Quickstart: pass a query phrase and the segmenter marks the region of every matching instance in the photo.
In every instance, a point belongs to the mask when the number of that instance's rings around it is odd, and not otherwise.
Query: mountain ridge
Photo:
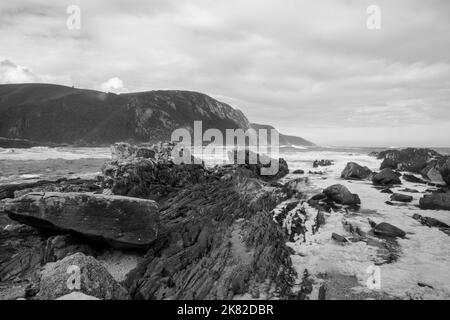
[[[35,84],[0,84],[0,137],[8,139],[18,139],[29,140],[38,145],[65,145],[94,146],[107,145],[119,141],[138,143],[170,140],[171,133],[178,128],[185,128],[192,132],[194,120],[201,120],[203,129],[216,128],[222,131],[226,129],[250,129],[252,125],[243,112],[200,92],[180,90],[157,90],[118,94],[51,84]]]

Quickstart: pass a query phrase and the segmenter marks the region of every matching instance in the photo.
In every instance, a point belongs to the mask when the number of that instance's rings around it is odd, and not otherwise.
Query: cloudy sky
[[[450,146],[450,0],[387,0],[320,0],[312,1],[288,0],[206,0],[40,1],[15,0],[0,2],[0,83],[47,82],[114,92],[124,92],[163,89],[183,89],[203,92],[244,111],[251,121],[272,124],[287,134],[296,134],[323,145],[418,146]],[[381,30],[369,30],[366,25],[368,5],[377,4],[381,10]],[[81,29],[69,30],[65,24],[69,16],[66,12],[68,5],[78,5],[81,10]]]

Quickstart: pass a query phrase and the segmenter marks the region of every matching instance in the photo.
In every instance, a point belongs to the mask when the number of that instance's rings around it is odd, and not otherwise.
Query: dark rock
[[[290,259],[292,252],[286,245],[286,235],[274,220],[271,212],[281,200],[277,190],[263,182],[252,172],[244,168],[237,168],[231,180],[209,179],[202,183],[188,185],[181,190],[175,190],[161,205],[161,224],[168,227],[160,234],[158,241],[152,245],[144,260],[127,276],[126,285],[134,299],[231,299],[235,294],[248,292],[266,282],[273,284],[267,289],[276,289],[282,297],[289,297],[295,276]]]
[[[420,223],[429,227],[445,228],[446,229],[450,228],[450,226],[434,218],[430,217],[425,217],[418,214],[414,214],[413,217],[414,219],[419,221]]]
[[[8,184],[0,186],[0,200],[8,198],[12,198],[19,197],[27,193],[34,192],[92,192],[101,190],[100,184],[96,180],[80,179],[67,179],[63,178],[55,181],[46,180],[42,180],[34,182],[24,183]]]
[[[341,174],[341,178],[345,179],[356,180],[360,180],[368,178],[372,173],[372,171],[367,167],[363,167],[358,164],[353,162],[349,162],[344,169]]]
[[[409,182],[416,183],[428,183],[422,179],[418,178],[415,176],[411,174],[404,174],[403,177],[404,180]]]
[[[375,185],[386,185],[401,184],[401,182],[399,178],[395,172],[388,168],[382,170],[378,173],[373,176],[372,181]]]
[[[411,202],[413,199],[413,197],[411,196],[397,193],[393,193],[390,198],[392,201],[407,202]]]
[[[77,253],[54,263],[49,263],[44,266],[40,281],[39,291],[36,298],[42,300],[53,300],[76,291],[104,300],[125,300],[130,298],[127,292],[119,283],[118,284],[104,266],[94,258],[81,253]],[[74,278],[79,275],[79,283]],[[71,282],[72,278],[74,282]]]
[[[158,209],[155,201],[127,197],[99,195],[80,193],[32,193],[16,199],[8,200],[3,208],[10,218],[37,228],[47,230],[55,230],[61,232],[74,232],[95,241],[104,241],[115,247],[126,248],[144,248],[155,240],[159,230],[158,217]]]
[[[318,194],[317,194],[311,197],[310,200],[312,200],[319,201],[327,198],[327,195],[324,193],[320,193]]]
[[[400,189],[399,191],[411,193],[419,193],[419,191],[415,189],[405,188],[404,189]]]
[[[331,160],[321,159],[323,160],[315,160],[313,163],[313,167],[316,168],[320,166],[330,166],[334,164],[335,163]]]
[[[379,236],[388,237],[399,237],[403,238],[406,234],[404,231],[388,223],[384,222],[377,224],[373,229],[374,234]]]
[[[388,168],[394,170],[396,170],[398,167],[398,163],[395,161],[391,159],[388,158],[383,160],[380,166],[380,170],[382,170]]]
[[[401,150],[389,150],[380,152],[378,158],[381,159],[386,159],[385,168],[398,169],[404,171],[408,171],[418,173],[432,160],[442,156],[435,151],[431,149],[406,148]]]
[[[356,205],[361,203],[361,202],[358,195],[357,194],[353,194],[344,186],[339,184],[335,184],[323,190],[323,193],[329,198],[337,203],[347,205]]]
[[[448,193],[434,193],[426,195],[423,196],[419,201],[419,207],[422,209],[429,209],[446,210],[450,210],[450,192],[446,192]]]
[[[293,174],[304,174],[305,173],[304,170],[298,169],[299,170],[295,170],[294,169]]]
[[[390,189],[388,188],[384,188],[386,189],[383,189],[379,192],[384,193],[392,194],[394,192]]]
[[[332,235],[332,239],[340,243],[348,243],[349,241],[344,237],[338,234],[333,232]]]

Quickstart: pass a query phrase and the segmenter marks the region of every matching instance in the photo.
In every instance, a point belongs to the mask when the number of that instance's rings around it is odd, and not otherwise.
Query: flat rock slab
[[[12,219],[39,229],[48,229],[65,232],[74,232],[94,241],[106,242],[117,248],[144,248],[156,239],[159,227],[159,216],[156,202],[149,200],[120,196],[80,193],[63,193],[49,192],[47,193],[30,193],[16,199],[6,200],[3,209],[8,215]]]

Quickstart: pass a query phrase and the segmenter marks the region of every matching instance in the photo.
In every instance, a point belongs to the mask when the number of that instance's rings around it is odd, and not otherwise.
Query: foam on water
[[[367,218],[380,222],[387,222],[400,228],[407,233],[406,239],[398,239],[402,252],[396,262],[381,265],[381,291],[402,298],[410,297],[428,299],[441,298],[450,299],[450,237],[438,229],[424,226],[411,217],[416,213],[425,216],[433,217],[450,225],[450,215],[448,211],[440,210],[422,210],[417,207],[420,198],[429,186],[404,181],[401,187],[390,188],[395,191],[413,196],[413,202],[404,206],[391,206],[384,203],[391,196],[375,189],[369,181],[346,181],[339,177],[347,162],[352,161],[376,171],[379,170],[380,161],[365,154],[333,151],[305,152],[281,154],[288,162],[291,171],[296,169],[325,171],[325,175],[308,175],[311,186],[304,191],[312,195],[329,186],[338,183],[345,185],[352,192],[358,194],[361,200],[361,212],[356,214],[344,217],[368,232],[370,228]],[[360,290],[369,290],[365,284],[368,277],[366,273],[367,267],[374,263],[377,251],[362,241],[342,246],[330,238],[333,232],[343,235],[347,234],[342,224],[343,213],[327,214],[326,224],[315,234],[308,234],[306,243],[299,241],[289,244],[297,253],[292,258],[298,273],[303,274],[304,268],[315,274],[322,272],[337,273],[356,276],[361,284]],[[327,159],[334,160],[334,165],[326,167],[312,168],[312,162],[317,159]],[[317,211],[306,205],[310,225]],[[409,193],[398,190],[405,188],[417,189],[421,193]],[[434,289],[418,286],[418,282],[430,285]],[[312,226],[307,226],[310,231]]]
[[[61,147],[52,148],[48,147],[32,147],[34,148],[20,149],[11,148],[11,149],[0,148],[0,160],[37,160],[60,159],[72,160],[86,158],[111,158],[111,153],[110,148],[83,148]]]

